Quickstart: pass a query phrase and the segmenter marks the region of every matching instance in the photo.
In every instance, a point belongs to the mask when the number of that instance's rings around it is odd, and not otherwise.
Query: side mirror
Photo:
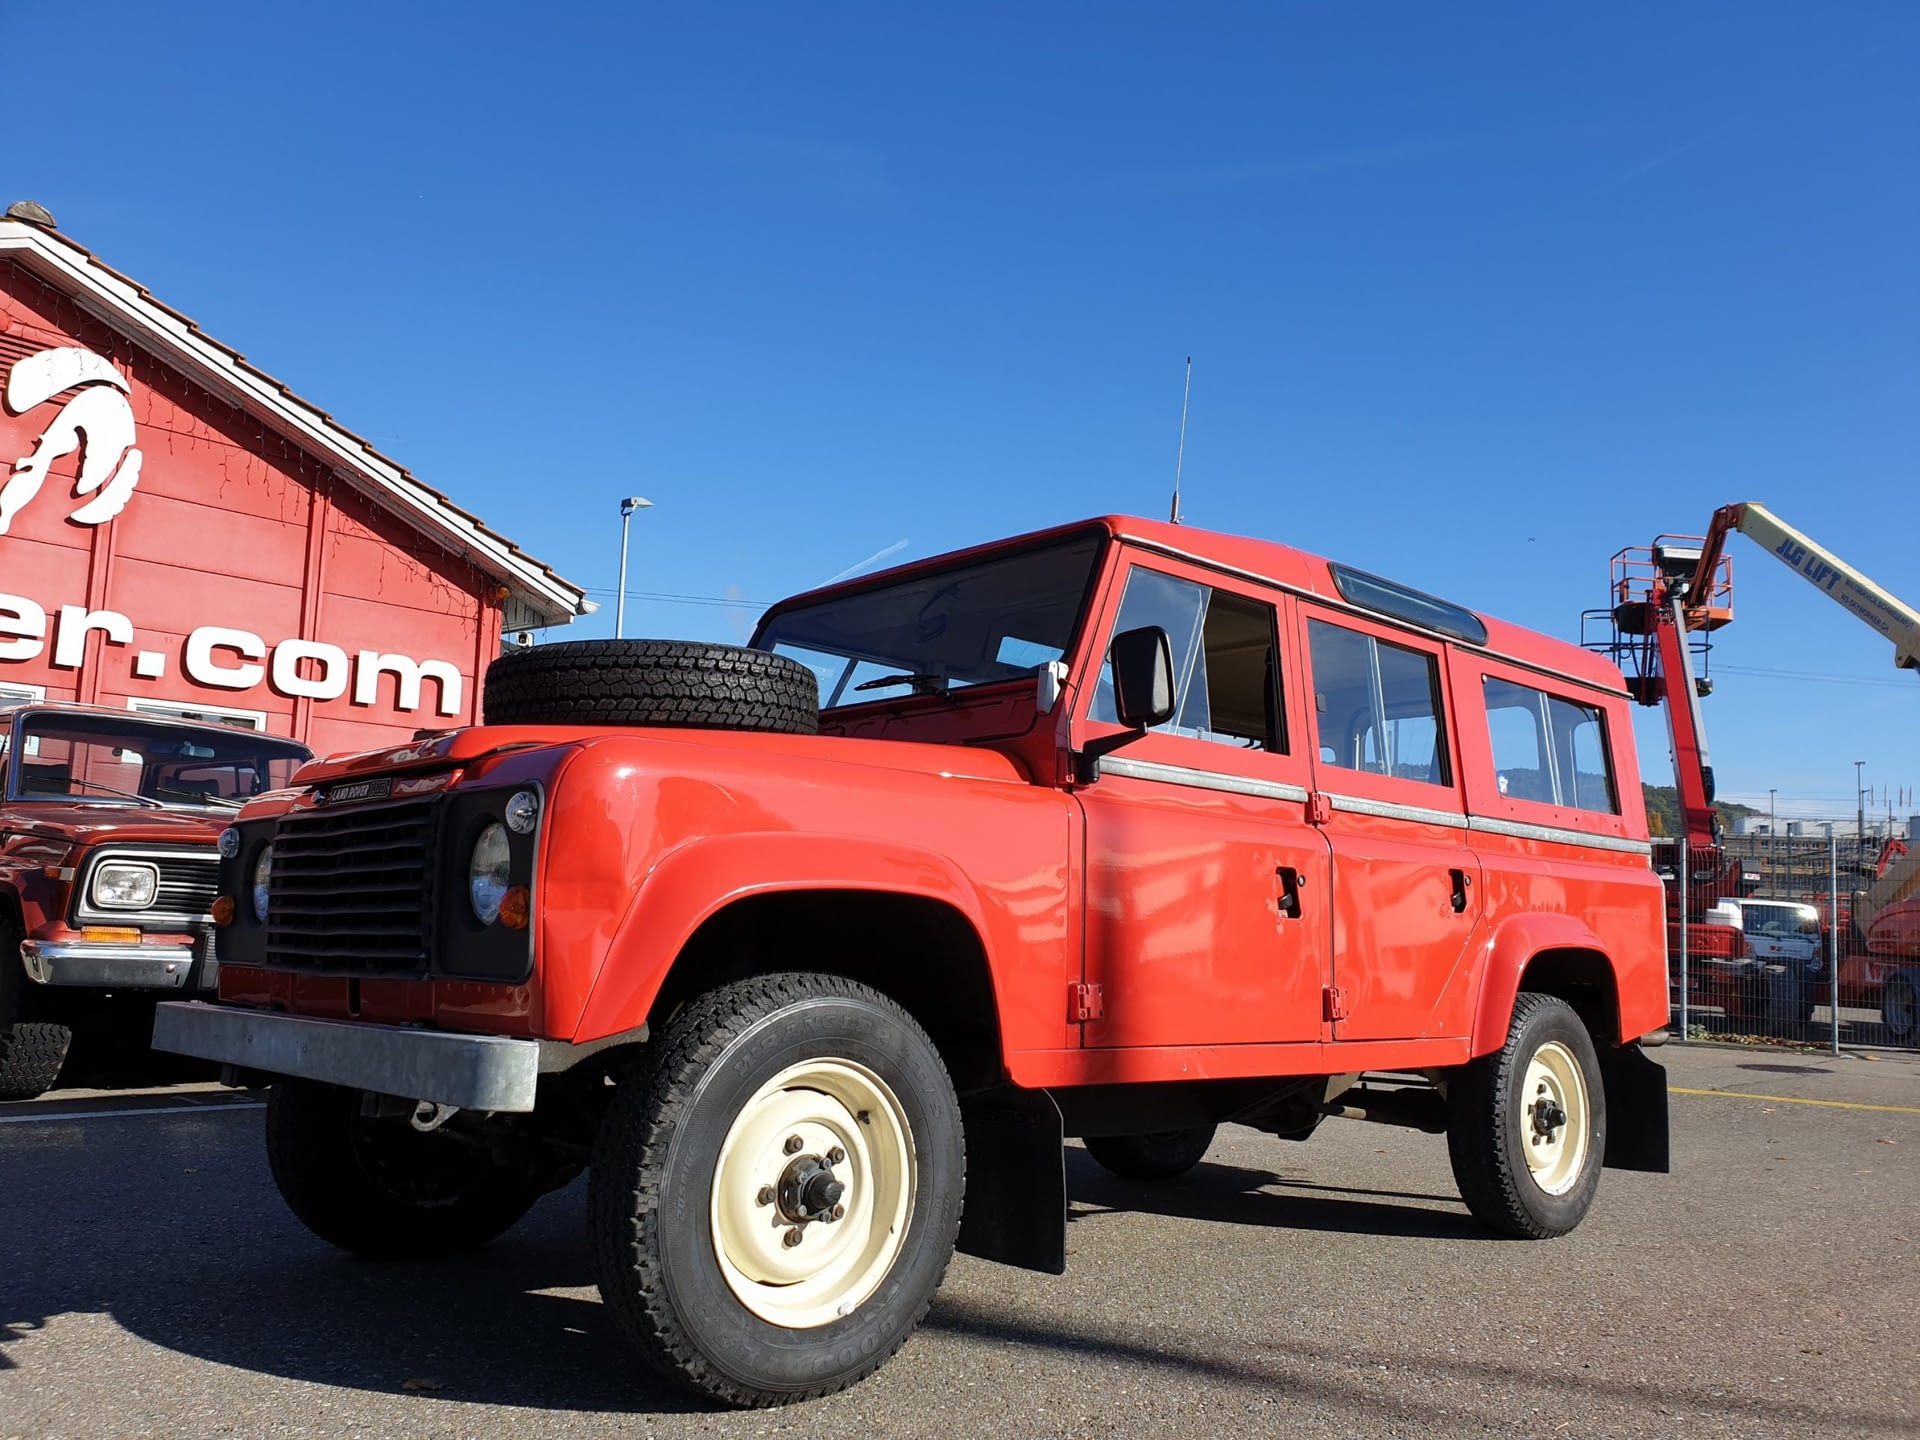
[[[1158,626],[1131,629],[1114,637],[1109,650],[1117,718],[1131,730],[1144,730],[1168,721],[1174,712],[1170,643],[1166,632]]]
[[[1098,779],[1100,758],[1143,737],[1151,727],[1164,723],[1173,716],[1174,704],[1170,642],[1164,629],[1154,626],[1134,629],[1115,636],[1110,645],[1108,657],[1112,678],[1116,717],[1127,730],[1088,742],[1078,754],[1076,768],[1083,782]]]

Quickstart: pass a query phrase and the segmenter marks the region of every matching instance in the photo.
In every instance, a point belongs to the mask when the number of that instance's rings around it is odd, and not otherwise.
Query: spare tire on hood
[[[819,713],[818,684],[813,671],[791,659],[760,650],[709,643],[647,639],[565,641],[512,651],[493,661],[486,674],[483,702],[484,723],[491,725],[542,724],[730,729],[795,734],[817,734]]]

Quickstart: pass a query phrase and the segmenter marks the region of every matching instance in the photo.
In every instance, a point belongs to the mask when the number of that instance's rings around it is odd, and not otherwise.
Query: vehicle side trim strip
[[[1652,846],[1650,842],[1583,831],[1476,815],[1469,817],[1469,828],[1490,833],[1628,853],[1651,855]]]
[[[1329,792],[1328,799],[1334,809],[1383,818],[1403,819],[1450,828],[1467,829],[1467,817],[1462,813],[1387,802]]]
[[[1307,788],[1287,783],[1267,781],[1219,772],[1109,755],[1101,758],[1099,765],[1101,773],[1263,798],[1304,803],[1308,797]]]

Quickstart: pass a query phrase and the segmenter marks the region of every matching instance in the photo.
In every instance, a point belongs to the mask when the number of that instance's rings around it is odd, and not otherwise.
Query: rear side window
[[[1378,775],[1441,785],[1452,784],[1440,715],[1438,664],[1432,655],[1312,618],[1308,626],[1320,744],[1320,763]]]
[[[1599,709],[1500,678],[1485,677],[1483,685],[1499,792],[1506,797],[1607,814],[1620,813],[1603,715]]]

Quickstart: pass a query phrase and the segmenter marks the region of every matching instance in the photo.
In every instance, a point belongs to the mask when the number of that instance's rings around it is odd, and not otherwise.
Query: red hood
[[[119,842],[212,845],[229,820],[225,814],[198,815],[134,806],[70,803],[55,801],[14,801],[9,807],[9,814],[0,829],[28,833],[91,845],[109,841]]]

